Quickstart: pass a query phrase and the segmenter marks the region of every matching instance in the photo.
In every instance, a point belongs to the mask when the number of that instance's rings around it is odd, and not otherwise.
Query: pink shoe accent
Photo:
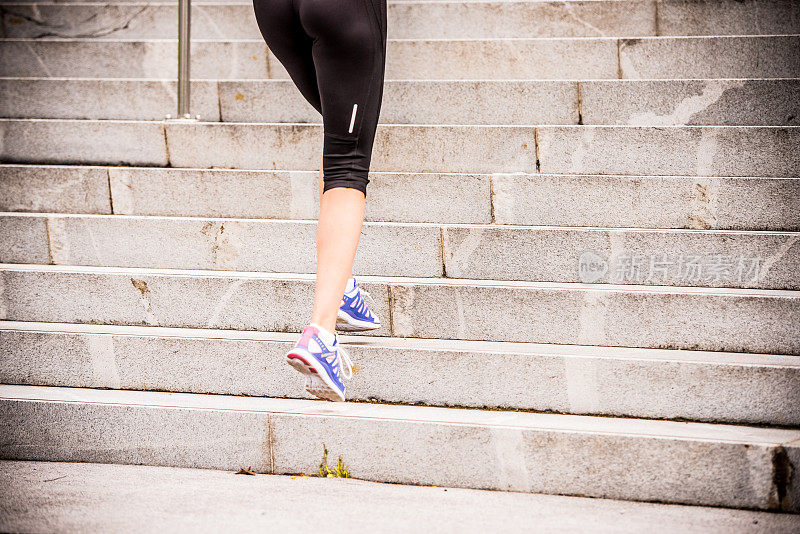
[[[297,343],[297,345],[302,346],[308,349],[309,342],[313,336],[318,334],[319,330],[315,327],[310,325],[305,327],[302,333],[301,337]]]

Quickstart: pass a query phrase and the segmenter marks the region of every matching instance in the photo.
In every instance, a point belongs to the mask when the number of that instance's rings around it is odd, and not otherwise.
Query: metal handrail
[[[191,40],[190,36],[191,0],[179,0],[178,5],[178,53],[177,106],[177,120],[198,120],[199,116],[192,118],[190,111],[190,98],[191,90],[190,67],[190,50]],[[171,115],[167,115],[166,118],[171,120]]]
[[[177,103],[178,107],[177,114],[178,118],[190,118],[190,28],[191,0],[179,0],[178,7],[179,12],[178,31],[178,88]]]

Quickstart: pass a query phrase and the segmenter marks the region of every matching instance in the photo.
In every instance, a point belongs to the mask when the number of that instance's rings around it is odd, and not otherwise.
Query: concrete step
[[[234,531],[239,532],[302,531],[308,527],[308,511],[297,503],[312,501],[319,516],[339,518],[326,524],[326,532],[354,534],[422,530],[427,533],[524,530],[530,524],[549,531],[578,532],[602,528],[621,533],[650,532],[693,532],[697,533],[740,532],[787,534],[800,529],[800,516],[766,512],[520,493],[373,483],[367,481],[268,475],[230,476],[229,472],[201,469],[57,462],[1,461],[0,476],[8,483],[7,497],[0,502],[0,529],[13,532],[71,531],[92,532],[127,531]]]
[[[790,0],[710,1],[703,2],[622,0],[610,2],[498,1],[466,2],[462,1],[436,2],[388,2],[388,33],[391,38],[413,39],[434,38],[565,37],[780,34],[796,33],[800,23],[800,6]],[[177,38],[177,7],[175,3],[94,4],[90,3],[4,3],[2,9],[6,37]],[[193,4],[192,36],[199,39],[261,38],[251,2],[231,3],[210,3]]]
[[[317,171],[243,171],[239,170],[35,165],[0,165],[0,185],[4,191],[0,206],[3,211],[63,212],[70,213],[112,213],[129,215],[208,216],[283,219],[315,219],[318,215]],[[368,221],[491,223],[490,176],[485,174],[372,172],[370,179],[366,217]],[[402,203],[396,202],[399,195],[406,200]]]
[[[554,38],[389,40],[385,75],[389,79],[495,79],[586,79],[767,78],[800,78],[800,57],[796,52],[800,44],[800,35],[767,36],[649,37],[627,39],[607,38]],[[177,74],[177,41],[168,39],[128,40],[64,39],[7,39],[0,41],[0,73],[12,77],[86,77],[171,78]],[[286,72],[260,39],[198,40],[193,42],[191,72],[195,79],[288,79]]]
[[[347,383],[348,400],[361,401],[542,411],[548,412],[790,426],[800,426],[800,360],[797,356],[494,342],[341,336],[356,366],[353,380]],[[296,343],[297,334],[155,327],[96,325],[0,321],[0,382],[10,384],[126,389],[297,398],[309,398],[297,373],[283,362],[282,356]]]
[[[754,176],[797,177],[800,170],[800,127],[703,127],[555,126],[379,125],[372,157],[373,171],[486,173],[509,172],[576,174],[677,175],[694,176]],[[110,164],[210,168],[317,170],[322,133],[320,124],[252,123],[177,123],[149,121],[108,121],[51,119],[0,119],[4,142],[0,150],[0,159],[6,163],[53,163]],[[274,147],[270,151],[254,149],[266,146]]]
[[[450,223],[491,223],[551,226],[583,226],[757,230],[800,230],[800,179],[780,178],[758,178],[651,176],[417,173],[413,174],[374,172],[370,174],[369,199],[366,209],[367,221]],[[233,170],[0,164],[0,185],[5,193],[0,199],[1,211],[111,214],[130,215],[185,216],[284,219],[315,219],[319,213],[315,171],[249,171]]]
[[[703,80],[499,81],[390,80],[386,82],[380,122],[393,124],[517,124],[726,125],[800,125],[800,79],[736,79],[732,80]],[[0,118],[31,118],[162,120],[167,114],[175,114],[177,88],[174,80],[66,78],[0,78],[0,91],[9,96],[0,102]],[[192,83],[192,112],[207,121],[244,122],[318,122],[321,116],[300,94],[291,80],[198,80]]]
[[[245,465],[260,473],[307,473],[317,471],[324,443],[332,460],[341,455],[353,477],[372,481],[502,490],[770,510],[798,511],[799,495],[796,478],[788,475],[800,462],[800,430],[576,416],[350,403],[332,404],[303,400],[0,385],[0,427],[4,436],[0,454],[5,459],[141,464],[237,470]]]
[[[601,225],[611,227],[755,229],[800,230],[800,180],[787,178],[753,178],[709,177],[518,174],[496,174],[491,176],[493,217],[495,222],[502,224],[575,226]]]
[[[502,282],[483,280],[361,277],[359,282],[372,296],[370,306],[385,324],[376,334],[402,337],[550,343],[788,354],[800,354],[800,291],[533,282]],[[313,297],[314,275],[103,267],[2,264],[3,298],[2,320],[209,328],[287,332],[298,332],[307,322]]]
[[[567,37],[623,36],[656,35],[655,3],[623,0],[618,2],[467,2],[390,2],[388,6],[388,33],[390,38],[414,39],[423,38]],[[58,4],[37,3],[33,4],[4,4],[2,9],[7,30],[5,37],[26,38],[55,37],[129,38],[177,38],[177,8],[175,4],[126,5]],[[192,37],[199,39],[261,39],[261,34],[256,23],[252,2],[237,4],[203,4],[192,6]],[[767,8],[774,14],[761,33],[789,33],[792,26],[774,16],[780,13],[792,18],[791,6],[781,4]],[[740,33],[741,24],[734,24],[729,33]]]
[[[777,289],[800,289],[796,267],[800,262],[800,232],[768,232],[701,230],[666,230],[487,225],[440,225],[436,224],[369,222],[364,225],[354,268],[361,275],[508,280]],[[7,263],[221,270],[293,273],[316,273],[316,221],[99,215],[19,214],[0,211],[0,262]]]

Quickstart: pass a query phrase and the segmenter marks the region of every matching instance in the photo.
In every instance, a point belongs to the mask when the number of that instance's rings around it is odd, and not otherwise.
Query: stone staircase
[[[0,145],[0,458],[115,463],[292,473],[315,471],[324,445],[347,462],[354,477],[376,481],[800,512],[800,54],[800,4],[791,0],[523,1],[390,1],[386,92],[376,143],[364,230],[354,268],[385,325],[376,335],[344,337],[357,366],[345,405],[311,401],[282,357],[311,313],[321,124],[259,37],[250,2],[193,1],[192,109],[203,120],[195,124],[163,122],[175,109],[176,3],[2,3]]]

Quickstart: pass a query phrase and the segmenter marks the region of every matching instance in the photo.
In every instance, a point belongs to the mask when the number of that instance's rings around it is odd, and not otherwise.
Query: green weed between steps
[[[331,469],[328,465],[328,449],[323,442],[323,455],[322,460],[319,466],[318,472],[309,474],[310,477],[333,478],[350,478],[350,473],[343,461],[342,456],[339,456],[335,468]]]

